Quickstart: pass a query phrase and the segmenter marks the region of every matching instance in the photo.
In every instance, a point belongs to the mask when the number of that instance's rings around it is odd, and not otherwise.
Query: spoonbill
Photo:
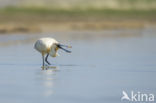
[[[41,38],[36,41],[34,47],[37,51],[41,53],[42,55],[43,64],[42,65],[44,69],[45,61],[49,66],[50,64],[48,61],[48,57],[49,55],[53,57],[54,57],[58,56],[58,52],[57,54],[58,49],[61,49],[68,53],[70,53],[72,52],[62,47],[71,48],[71,46],[69,46],[61,44],[53,38],[47,37],[45,38]],[[45,56],[46,54],[46,58]]]

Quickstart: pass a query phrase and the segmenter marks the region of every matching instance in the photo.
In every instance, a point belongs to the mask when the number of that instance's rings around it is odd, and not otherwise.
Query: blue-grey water
[[[55,32],[51,33],[31,34],[10,34],[0,35],[0,103],[122,103],[121,99],[122,95],[122,91],[126,91],[129,95],[131,91],[145,93],[151,93],[156,95],[156,82],[155,84],[156,76],[156,29],[152,28],[146,28],[148,29],[128,30],[119,30],[97,31],[87,31],[81,32],[77,31],[69,32]],[[41,54],[33,48],[34,42],[41,37],[53,37],[62,43],[72,45],[72,53],[70,54],[64,52],[60,50],[59,51],[60,56],[55,58],[49,57],[49,62],[52,63],[51,67],[46,70],[41,70],[42,61]]]

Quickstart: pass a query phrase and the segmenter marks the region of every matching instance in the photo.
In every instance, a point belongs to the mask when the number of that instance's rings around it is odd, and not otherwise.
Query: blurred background
[[[148,26],[155,25],[156,17],[156,1],[154,0],[95,0],[41,0],[0,0],[0,33],[23,32],[44,32],[59,31],[82,30],[98,30],[122,28],[143,28]]]

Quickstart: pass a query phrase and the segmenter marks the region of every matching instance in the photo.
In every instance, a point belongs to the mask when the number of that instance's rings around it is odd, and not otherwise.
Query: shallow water
[[[155,46],[156,42],[156,30],[151,28],[146,29],[134,30],[117,30],[96,32],[91,31],[81,32],[68,32],[64,33],[60,32],[38,34],[24,34],[0,35],[0,102],[1,103],[68,103],[121,103],[122,92],[123,90],[129,93],[132,91],[136,92],[147,93],[151,93],[156,94],[156,85],[155,81],[156,75],[156,50]],[[54,37],[61,42],[66,44],[70,44],[73,46],[71,54],[67,54],[59,49],[60,56],[55,58],[49,58],[49,60],[52,64],[48,70],[42,70],[41,67],[42,63],[41,56],[38,52],[33,49],[33,45],[36,39],[40,37],[50,36]]]

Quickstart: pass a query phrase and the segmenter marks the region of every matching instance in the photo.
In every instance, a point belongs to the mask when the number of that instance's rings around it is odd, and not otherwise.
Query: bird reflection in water
[[[48,66],[47,65],[46,70],[42,70],[42,76],[43,80],[42,83],[44,87],[43,92],[43,96],[47,97],[52,95],[53,93],[54,82],[56,73],[58,70],[58,68],[54,66]]]

